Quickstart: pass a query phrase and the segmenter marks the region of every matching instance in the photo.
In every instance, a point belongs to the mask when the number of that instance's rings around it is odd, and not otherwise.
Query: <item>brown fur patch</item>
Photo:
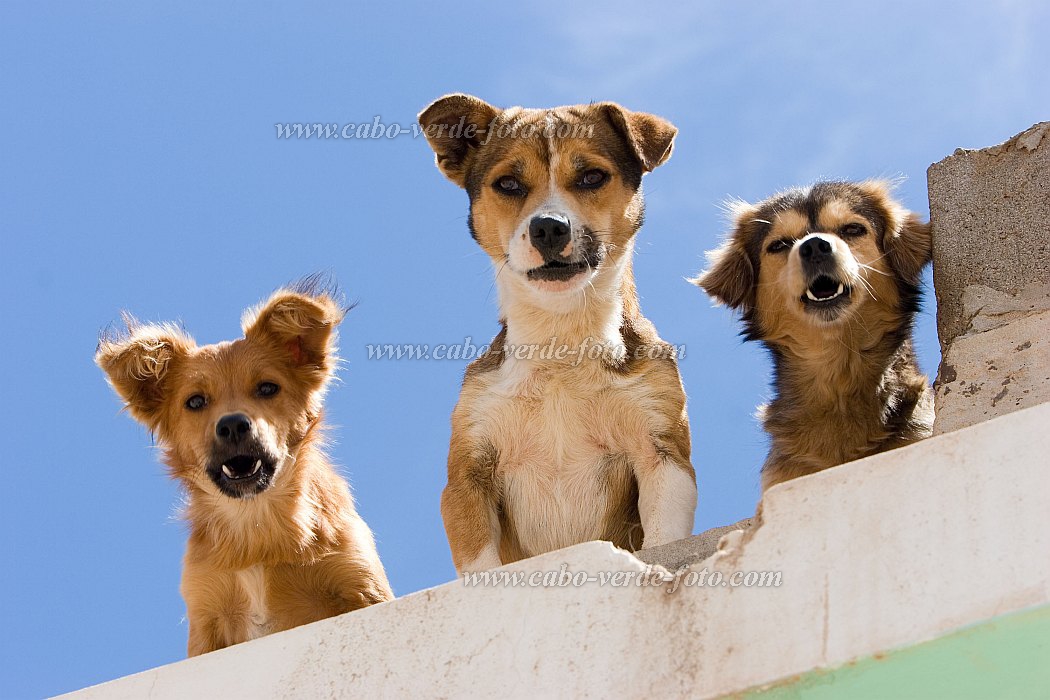
[[[719,250],[708,254],[713,265],[695,281],[716,299],[742,312],[747,338],[761,340],[771,351],[774,361],[776,398],[762,410],[764,426],[773,439],[763,473],[763,487],[918,440],[931,434],[932,402],[927,380],[918,369],[910,341],[911,327],[919,299],[919,274],[931,257],[929,227],[894,201],[885,182],[871,181],[862,183],[827,182],[779,194],[756,205],[737,205],[733,231]],[[815,234],[826,243],[832,261],[829,274],[845,285],[849,298],[844,310],[825,313],[819,302],[810,304],[805,295],[811,281],[801,261],[801,242]]]
[[[337,364],[333,331],[345,312],[327,292],[279,291],[266,303],[244,315],[244,339],[199,348],[187,334],[169,325],[143,325],[129,320],[128,335],[103,338],[95,358],[133,417],[155,431],[168,468],[187,491],[186,519],[190,528],[181,586],[190,624],[188,652],[192,656],[393,598],[369,529],[356,513],[348,487],[336,473],[322,450],[322,397]],[[240,451],[250,448],[263,459],[273,455],[273,474],[263,471],[266,487],[236,499],[219,486],[217,424],[220,418],[237,413],[250,419],[251,431]],[[262,394],[264,382],[278,386],[275,395]],[[188,405],[189,397],[199,397],[200,405]]]

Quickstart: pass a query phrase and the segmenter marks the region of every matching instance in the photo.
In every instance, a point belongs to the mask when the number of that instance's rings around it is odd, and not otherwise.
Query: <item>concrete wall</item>
[[[720,696],[939,636],[970,623],[1050,602],[1050,530],[1047,526],[1050,480],[1046,454],[1050,453],[1050,405],[1044,405],[777,486],[764,497],[762,522],[724,538],[721,551],[692,567],[697,572],[779,571],[780,587],[685,587],[668,594],[664,586],[602,585],[597,577],[614,572],[645,573],[646,563],[605,543],[587,543],[501,568],[507,572],[586,572],[597,579],[578,587],[466,587],[461,580],[377,606],[81,691],[70,697],[183,699],[188,697],[303,698],[352,696],[437,697],[490,694],[513,697]]]
[[[998,146],[976,151],[961,150],[929,168],[928,177],[934,240],[934,277],[938,308],[938,325],[943,357],[937,383],[935,433],[941,433],[1022,408],[1050,400],[1050,122],[1042,122]]]

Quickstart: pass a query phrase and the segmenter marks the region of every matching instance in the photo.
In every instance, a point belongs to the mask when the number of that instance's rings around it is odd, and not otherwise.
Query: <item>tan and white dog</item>
[[[470,195],[469,231],[493,261],[502,327],[488,351],[468,367],[452,423],[447,484],[440,503],[455,566],[459,572],[486,569],[588,540],[603,539],[630,550],[662,544],[691,534],[697,495],[684,394],[673,350],[641,314],[632,274],[633,239],[643,219],[642,176],[669,159],[677,130],[664,119],[606,103],[548,109],[497,108],[471,96],[459,94],[439,98],[418,116],[441,171]]]

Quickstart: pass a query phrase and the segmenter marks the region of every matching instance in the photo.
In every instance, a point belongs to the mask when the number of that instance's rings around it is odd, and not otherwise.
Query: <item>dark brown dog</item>
[[[712,266],[694,281],[719,302],[742,312],[746,339],[763,341],[774,360],[776,397],[759,412],[773,443],[762,471],[763,488],[927,437],[932,433],[933,403],[927,379],[918,369],[911,342],[911,329],[920,301],[919,279],[922,268],[931,258],[930,226],[892,200],[884,181],[824,182],[778,194],[758,204],[734,204],[734,228],[722,247],[708,254]]]

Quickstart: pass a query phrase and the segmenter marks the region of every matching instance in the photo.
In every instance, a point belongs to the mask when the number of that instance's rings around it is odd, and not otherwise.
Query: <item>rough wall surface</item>
[[[584,572],[596,578],[579,586],[466,585],[461,581],[74,693],[81,700],[224,698],[450,697],[493,695],[509,697],[716,697],[938,637],[973,623],[1050,602],[1050,535],[1046,505],[1049,501],[1050,405],[1044,405],[775,486],[764,494],[762,523],[724,538],[719,552],[692,567],[729,576],[736,572],[782,572],[779,587],[681,586],[670,594],[664,585],[601,584],[603,573],[645,574],[647,564],[607,543],[586,543],[497,569],[502,573]]]
[[[1014,296],[975,284],[963,292],[963,310],[972,319],[965,333],[956,337],[943,356],[936,388],[936,406],[935,433],[940,434],[1019,409],[1050,401],[1050,285],[1033,285]]]
[[[1042,122],[998,146],[975,151],[960,150],[928,169],[930,204],[934,238],[934,277],[938,308],[938,328],[942,350],[942,363],[936,385],[936,434],[1050,400],[1050,122]]]
[[[710,529],[700,534],[660,546],[641,550],[635,553],[636,557],[645,563],[662,566],[670,571],[676,571],[680,568],[698,563],[708,558],[717,552],[722,537],[734,531],[750,529],[754,523],[754,518],[747,518],[734,524]]]

